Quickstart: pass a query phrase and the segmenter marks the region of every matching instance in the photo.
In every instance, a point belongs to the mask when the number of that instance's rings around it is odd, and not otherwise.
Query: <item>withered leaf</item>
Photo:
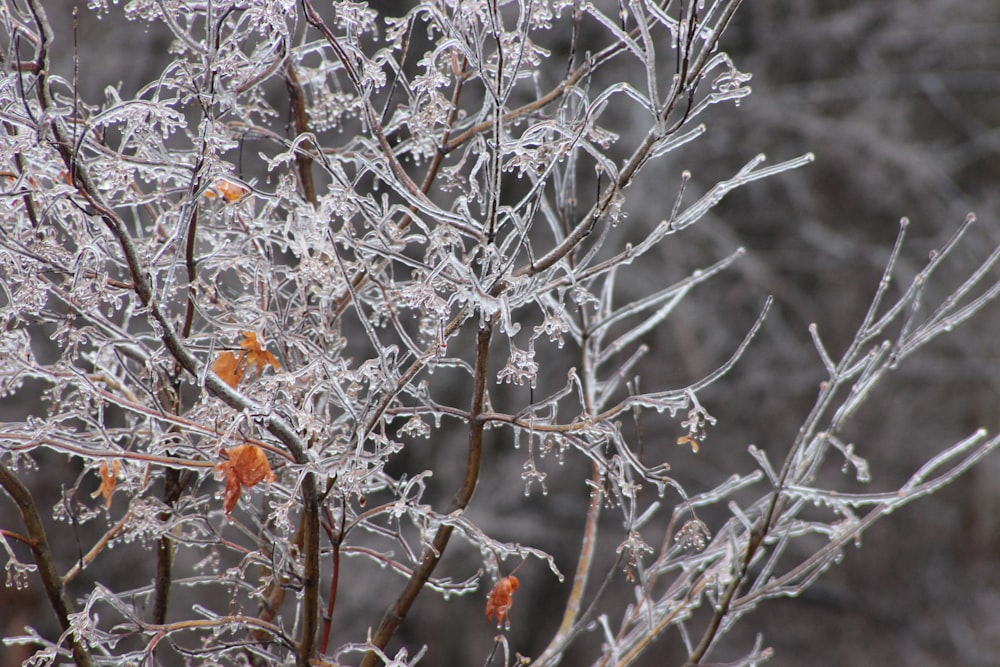
[[[236,353],[229,351],[224,351],[220,353],[212,365],[212,370],[231,387],[236,388],[248,368],[259,375],[265,366],[281,367],[276,357],[260,343],[255,332],[243,332],[243,338],[239,344],[240,350]]]
[[[519,580],[513,575],[501,578],[495,585],[489,595],[486,607],[486,616],[487,620],[494,616],[496,617],[498,627],[505,624],[509,627],[509,620],[508,615],[512,605],[512,595],[519,585]]]
[[[226,486],[224,500],[224,508],[227,515],[231,512],[238,502],[243,487],[252,487],[265,480],[272,483],[276,478],[263,450],[254,445],[240,445],[227,450],[223,450],[223,454],[228,460],[217,465],[216,470],[224,474]]]
[[[98,489],[90,495],[93,498],[100,496],[104,497],[106,507],[110,507],[112,495],[116,487],[117,476],[120,471],[120,460],[114,460],[110,470],[107,461],[102,461],[99,471],[101,483]]]
[[[228,180],[221,179],[212,186],[213,189],[205,191],[204,195],[209,198],[220,196],[228,202],[232,202],[237,201],[248,194],[249,190]]]

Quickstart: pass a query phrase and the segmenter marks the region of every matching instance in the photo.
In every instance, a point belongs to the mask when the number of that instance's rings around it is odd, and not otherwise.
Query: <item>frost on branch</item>
[[[718,391],[756,345],[774,301],[762,294],[748,298],[756,317],[742,323],[710,296],[714,282],[747,254],[735,245],[704,261],[692,232],[730,192],[812,162],[811,153],[777,162],[747,155],[715,185],[697,186],[690,171],[650,172],[696,158],[715,105],[735,104],[750,93],[749,78],[723,50],[738,2],[418,2],[389,17],[361,2],[91,2],[102,21],[127,20],[170,41],[157,75],[127,91],[94,67],[64,68],[77,55],[70,35],[52,29],[73,19],[67,6],[27,0],[4,6],[5,34],[15,38],[0,83],[0,387],[7,411],[0,427],[0,473],[22,523],[0,527],[9,586],[44,585],[59,624],[15,641],[42,647],[32,661],[147,663],[410,665],[440,649],[442,637],[399,633],[420,594],[432,627],[482,590],[483,572],[498,582],[487,595],[486,619],[507,628],[519,578],[498,575],[509,555],[543,567],[521,573],[517,626],[530,627],[544,586],[560,586],[559,628],[534,663],[558,664],[570,644],[592,632],[604,633],[596,662],[631,662],[661,633],[691,647],[697,608],[709,609],[707,648],[759,601],[804,590],[878,517],[951,481],[997,445],[981,432],[944,450],[894,492],[855,493],[818,485],[828,463],[869,484],[878,472],[864,459],[872,444],[843,435],[844,426],[898,362],[982,309],[999,290],[989,283],[997,252],[928,313],[925,285],[967,231],[964,226],[896,300],[887,288],[902,246],[900,239],[874,304],[842,358],[835,362],[814,326],[812,335],[827,382],[796,441],[733,451]],[[692,301],[732,344],[699,372],[659,362],[674,353],[667,323]],[[521,641],[515,633],[492,644],[478,612],[465,628],[476,660]],[[822,545],[791,566],[780,556],[795,541]],[[759,469],[737,475],[702,461],[727,454],[734,470]],[[120,558],[138,578],[108,576]],[[673,476],[693,458],[699,475]],[[800,515],[805,504],[816,504],[820,519]]]

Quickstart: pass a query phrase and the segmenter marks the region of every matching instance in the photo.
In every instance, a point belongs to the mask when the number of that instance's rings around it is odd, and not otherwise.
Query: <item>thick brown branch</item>
[[[56,569],[43,524],[30,492],[6,466],[0,463],[0,484],[18,507],[30,539],[31,548],[46,594],[63,630],[68,630],[70,626],[69,616],[73,611],[71,604],[66,596],[61,577]],[[71,633],[66,636],[70,643],[75,663],[81,666],[88,666],[92,664],[90,656],[75,634]]]
[[[477,349],[469,437],[469,445],[466,470],[462,484],[448,507],[447,514],[465,509],[473,495],[479,479],[485,422],[479,418],[483,407],[488,373],[489,347],[492,334],[492,323],[487,323],[478,330]],[[372,640],[372,644],[379,649],[384,649],[399,627],[440,560],[453,532],[453,525],[440,526],[433,539],[431,546],[424,549],[419,563],[396,601],[385,614]],[[374,651],[368,651],[361,663],[361,667],[376,667],[378,656]]]
[[[284,71],[284,78],[289,97],[290,111],[293,125],[296,135],[300,136],[309,132],[309,128],[305,102],[305,94],[291,58],[286,59]],[[309,153],[313,143],[312,142],[296,151],[295,159],[304,196],[314,207],[317,203],[317,193],[312,171],[313,159]]]

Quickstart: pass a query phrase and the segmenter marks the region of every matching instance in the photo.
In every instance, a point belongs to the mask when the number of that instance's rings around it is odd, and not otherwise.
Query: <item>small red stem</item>
[[[326,520],[322,523],[332,547],[332,569],[329,594],[326,613],[323,620],[323,626],[321,635],[320,654],[326,655],[332,623],[332,617],[334,612],[339,584],[340,560],[340,547],[344,532],[346,513],[346,501],[342,508],[340,526],[336,534],[333,529],[333,516],[329,509],[325,507]]]

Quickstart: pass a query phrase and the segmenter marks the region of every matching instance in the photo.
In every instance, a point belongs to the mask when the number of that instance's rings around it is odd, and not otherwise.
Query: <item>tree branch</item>
[[[472,404],[470,409],[469,442],[466,471],[462,483],[448,507],[446,514],[464,510],[473,496],[479,478],[485,421],[480,418],[484,404],[489,358],[489,347],[492,334],[492,322],[488,322],[478,329],[476,359]],[[419,562],[407,584],[395,602],[385,614],[370,643],[376,648],[383,651],[399,627],[440,560],[450,539],[454,526],[449,524],[438,529],[429,547],[425,547]],[[375,651],[368,651],[359,667],[376,667],[378,656]]]
[[[66,595],[62,580],[56,568],[42,520],[38,512],[30,492],[13,473],[4,464],[0,463],[0,484],[18,507],[31,541],[30,545],[46,594],[63,630],[68,631],[71,626],[69,616],[74,612]],[[74,633],[70,632],[68,636],[75,663],[81,667],[88,667],[93,664],[89,654],[80,640]]]

